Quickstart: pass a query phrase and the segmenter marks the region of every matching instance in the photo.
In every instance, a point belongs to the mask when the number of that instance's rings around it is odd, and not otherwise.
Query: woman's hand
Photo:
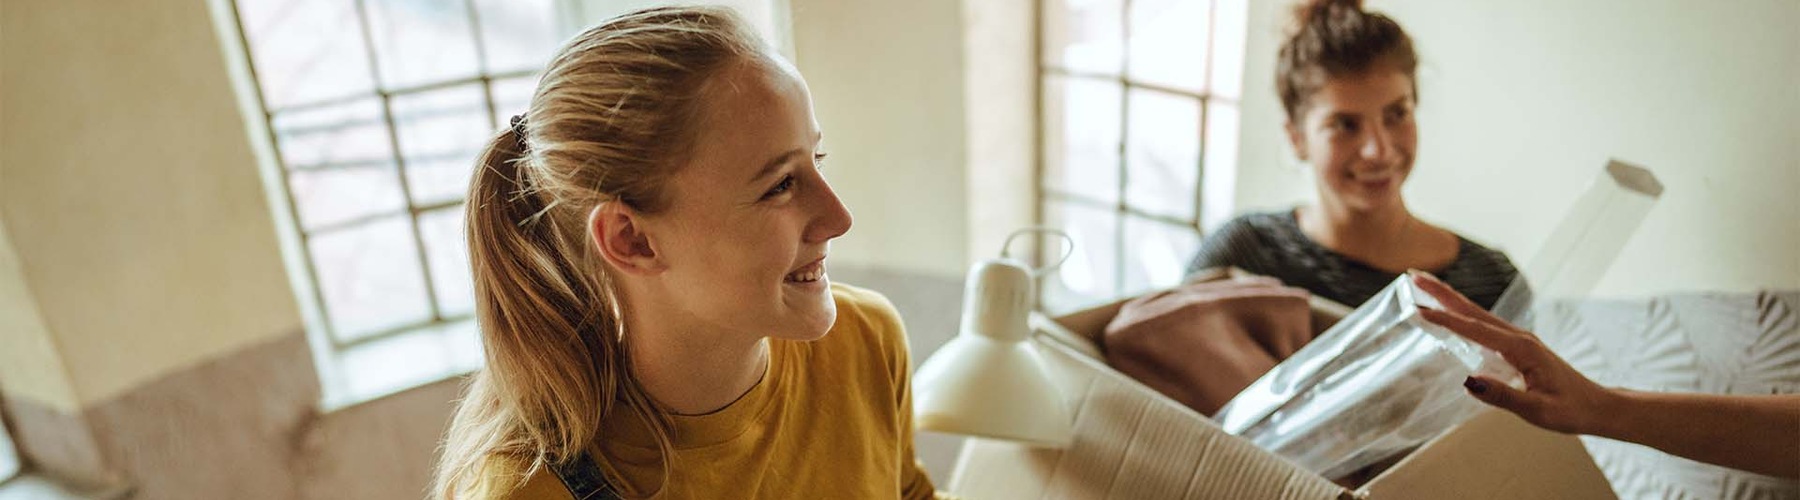
[[[1611,410],[1618,405],[1621,395],[1591,381],[1555,354],[1533,333],[1516,328],[1476,305],[1444,283],[1426,273],[1415,272],[1411,274],[1418,287],[1439,301],[1444,310],[1420,307],[1420,314],[1427,320],[1445,327],[1499,353],[1523,375],[1526,390],[1515,389],[1498,381],[1479,376],[1467,378],[1464,385],[1473,396],[1486,403],[1514,413],[1535,425],[1562,433],[1600,434]]]
[[[1533,333],[1517,329],[1479,308],[1444,283],[1422,273],[1414,273],[1413,282],[1444,305],[1444,310],[1421,308],[1421,315],[1499,353],[1523,374],[1527,389],[1517,390],[1490,379],[1471,377],[1464,383],[1470,393],[1483,402],[1508,410],[1541,427],[1559,432],[1587,434],[1641,444],[1696,461],[1792,479],[1800,479],[1800,395],[1733,395],[1642,392],[1603,388],[1583,376],[1547,348]]]

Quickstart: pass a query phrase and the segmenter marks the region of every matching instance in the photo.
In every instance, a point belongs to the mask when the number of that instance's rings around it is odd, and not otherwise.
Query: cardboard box
[[[1054,318],[1033,313],[1034,339],[1076,411],[1076,439],[1067,450],[1031,448],[1016,443],[979,439],[967,440],[947,488],[950,493],[973,500],[1029,498],[1110,499],[1558,499],[1610,499],[1616,496],[1576,437],[1538,429],[1508,413],[1492,409],[1434,439],[1360,488],[1349,490],[1221,430],[1213,421],[1109,367],[1093,340],[1118,311],[1123,301]],[[1315,301],[1315,314],[1340,317],[1349,309],[1333,304]]]

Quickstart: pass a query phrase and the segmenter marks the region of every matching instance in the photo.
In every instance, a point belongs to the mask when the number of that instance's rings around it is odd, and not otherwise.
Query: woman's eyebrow
[[[753,184],[777,171],[780,167],[790,161],[803,151],[799,147],[791,150],[784,152],[772,159],[762,166],[752,178],[748,181]]]

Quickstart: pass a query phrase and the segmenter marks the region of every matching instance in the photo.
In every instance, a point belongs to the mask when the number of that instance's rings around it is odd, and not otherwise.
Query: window
[[[4,419],[0,417],[0,484],[12,478],[20,472],[22,464],[18,456],[17,450],[10,436],[10,432],[5,425]]]
[[[1038,223],[1066,231],[1077,243],[1067,262],[1044,283],[1044,307],[1057,311],[1179,283],[1188,260],[1198,248],[1200,230],[1231,215],[1230,195],[1236,166],[1238,98],[1241,94],[1247,0],[1041,0],[1039,24],[1040,74]],[[1057,252],[1046,245],[1040,252]]]
[[[238,38],[240,87],[273,154],[263,167],[283,236],[288,266],[305,315],[327,409],[358,403],[477,368],[482,358],[473,318],[474,298],[463,231],[463,200],[476,157],[496,130],[527,107],[541,68],[563,41],[587,26],[628,11],[671,1],[581,0],[216,0],[221,21]],[[770,0],[724,0],[778,47],[790,47],[782,6]]]
[[[232,0],[231,7],[274,158],[291,241],[290,260],[316,349],[326,351],[321,368],[328,404],[334,393],[353,392],[365,399],[478,363],[479,349],[474,345],[473,294],[462,227],[463,196],[477,155],[500,125],[526,108],[539,71],[559,43],[572,32],[581,4],[562,0]],[[353,377],[333,376],[343,370],[358,371]]]

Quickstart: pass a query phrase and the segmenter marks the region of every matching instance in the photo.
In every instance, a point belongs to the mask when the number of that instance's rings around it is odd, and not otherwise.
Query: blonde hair
[[[631,12],[590,29],[568,42],[547,66],[522,122],[494,137],[478,161],[466,204],[467,234],[476,295],[476,313],[485,350],[486,367],[473,376],[451,422],[432,487],[433,497],[452,498],[506,492],[521,485],[531,473],[576,459],[601,437],[600,424],[616,411],[630,412],[646,423],[662,449],[665,471],[670,448],[668,419],[633,376],[623,343],[628,341],[624,307],[612,277],[588,235],[587,213],[601,202],[616,201],[648,214],[665,208],[660,188],[693,146],[705,80],[729,62],[769,57],[759,39],[731,10],[720,7],[664,7]]]

